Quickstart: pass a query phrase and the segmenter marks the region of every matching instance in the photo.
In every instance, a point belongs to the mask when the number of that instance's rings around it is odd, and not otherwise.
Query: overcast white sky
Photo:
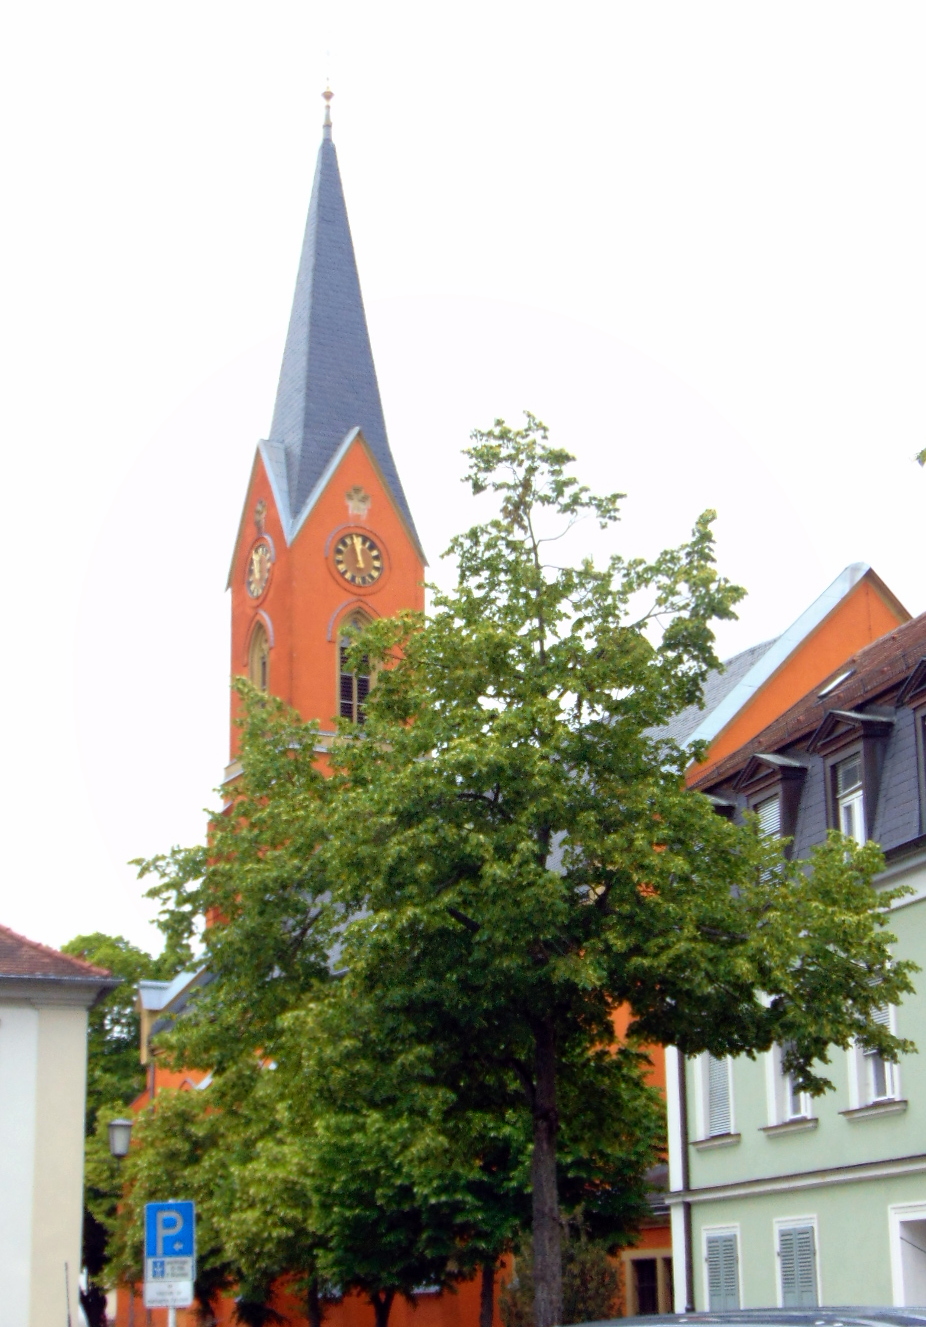
[[[458,452],[471,428],[528,407],[548,422],[593,486],[629,492],[618,543],[631,554],[681,540],[701,507],[718,507],[721,567],[751,590],[740,620],[722,634],[726,654],[781,631],[852,560],[870,561],[914,614],[926,608],[922,555],[926,478],[911,458],[926,442],[926,197],[923,183],[926,5],[784,0],[435,3],[189,0],[139,4],[34,0],[6,8],[0,45],[3,158],[2,317],[5,593],[2,922],[52,945],[97,928],[158,945],[127,858],[195,840],[227,754],[227,566],[254,446],[269,425],[329,72],[338,149],[393,449],[431,562],[468,515]]]

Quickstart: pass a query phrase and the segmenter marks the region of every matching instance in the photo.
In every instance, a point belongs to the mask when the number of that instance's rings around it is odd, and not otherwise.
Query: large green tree
[[[613,556],[602,566],[554,562],[558,539],[583,516],[610,528],[618,518],[619,495],[595,497],[572,478],[568,453],[550,446],[544,427],[530,417],[522,430],[498,422],[469,448],[471,490],[494,495],[498,515],[452,541],[458,583],[433,598],[433,613],[374,622],[355,643],[355,663],[368,658],[378,670],[361,728],[343,725],[324,781],[315,767],[317,735],[271,700],[247,707],[240,800],[216,821],[210,849],[150,862],[178,936],[208,915],[207,958],[217,977],[177,1033],[183,1053],[230,1070],[242,1046],[261,1046],[274,1061],[285,1048],[287,1009],[304,1008],[336,973],[345,992],[427,1052],[427,1075],[465,1119],[488,1109],[528,1138],[536,1327],[562,1322],[561,1207],[579,1197],[595,1230],[615,1241],[640,1170],[640,1086],[627,1049],[614,1047],[614,1013],[621,1004],[632,1009],[631,1037],[695,1052],[750,1055],[781,1042],[802,1087],[822,1092],[829,1048],[856,1040],[891,1057],[904,1048],[874,1016],[910,988],[910,964],[892,961],[886,919],[891,896],[872,889],[881,854],[834,837],[805,864],[789,862],[751,826],[733,826],[683,784],[689,754],[665,737],[666,721],[699,698],[715,656],[711,623],[731,616],[741,592],[716,574],[710,512],[698,519],[691,540],[650,560]]]
[[[583,515],[608,528],[617,520],[619,495],[595,497],[567,470],[573,458],[549,444],[545,428],[529,416],[523,429],[496,426],[474,436],[468,478],[474,494],[494,493],[498,515],[450,543],[459,573],[453,590],[436,594],[428,621],[412,615],[373,623],[354,648],[381,668],[360,731],[340,744],[335,758],[345,785],[331,809],[328,874],[353,921],[345,930],[342,961],[356,983],[413,1019],[422,1037],[469,1050],[482,1075],[515,1074],[531,1124],[535,1327],[562,1322],[559,1144],[568,1069],[611,1044],[614,1009],[624,1003],[632,1009],[631,1035],[693,1053],[752,1054],[782,1042],[803,1087],[820,1092],[829,1048],[857,1039],[892,1056],[901,1045],[874,1019],[875,1010],[910,989],[909,964],[891,962],[885,896],[870,887],[881,854],[834,841],[819,849],[809,867],[789,863],[754,831],[717,817],[706,798],[686,791],[683,775],[690,757],[663,734],[668,719],[699,698],[708,670],[717,667],[711,623],[731,616],[741,592],[716,574],[710,512],[699,517],[690,541],[649,561],[614,555],[604,564],[558,565],[555,542]]]

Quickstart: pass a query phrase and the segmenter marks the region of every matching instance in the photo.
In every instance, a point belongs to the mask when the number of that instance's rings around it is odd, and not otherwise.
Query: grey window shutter
[[[708,1136],[722,1135],[730,1132],[731,1122],[730,1079],[727,1059],[718,1059],[709,1054],[708,1059]]]
[[[781,812],[779,796],[775,795],[758,804],[755,808],[759,818],[759,826],[761,837],[772,837],[777,838],[781,836]]]
[[[708,1280],[709,1311],[723,1311],[734,1310],[739,1307],[737,1255],[737,1240],[735,1234],[709,1235],[706,1240]]]
[[[811,1226],[779,1230],[779,1250],[782,1296],[782,1307],[787,1308],[815,1307],[817,1303],[814,1232]]]

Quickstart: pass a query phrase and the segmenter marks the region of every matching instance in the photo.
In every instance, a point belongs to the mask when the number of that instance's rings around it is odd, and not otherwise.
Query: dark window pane
[[[658,1297],[657,1262],[655,1258],[633,1259],[633,1265],[637,1311],[638,1315],[655,1314],[659,1312]]]

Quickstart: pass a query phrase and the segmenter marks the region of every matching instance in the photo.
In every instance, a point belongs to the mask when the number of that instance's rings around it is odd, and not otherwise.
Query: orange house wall
[[[689,771],[689,781],[694,780],[765,728],[837,669],[857,651],[909,619],[895,601],[889,601],[867,575],[842,599],[818,627],[806,638],[712,742],[707,760]]]
[[[479,1321],[479,1282],[473,1279],[443,1293],[419,1295],[414,1305],[398,1296],[391,1309],[389,1327],[473,1327]],[[325,1327],[373,1327],[374,1319],[373,1309],[364,1297],[351,1293],[338,1303],[327,1307],[324,1316]],[[146,1322],[141,1293],[135,1298],[134,1323],[130,1323],[130,1298],[127,1288],[119,1287],[115,1327],[142,1327]],[[283,1289],[274,1296],[273,1306],[292,1327],[307,1327],[307,1320],[298,1298]],[[217,1304],[215,1322],[217,1327],[235,1327],[233,1298],[223,1297]],[[177,1310],[177,1327],[200,1327],[195,1310]],[[151,1312],[151,1327],[168,1327],[167,1309],[155,1309]],[[497,1283],[494,1322],[500,1324]]]

